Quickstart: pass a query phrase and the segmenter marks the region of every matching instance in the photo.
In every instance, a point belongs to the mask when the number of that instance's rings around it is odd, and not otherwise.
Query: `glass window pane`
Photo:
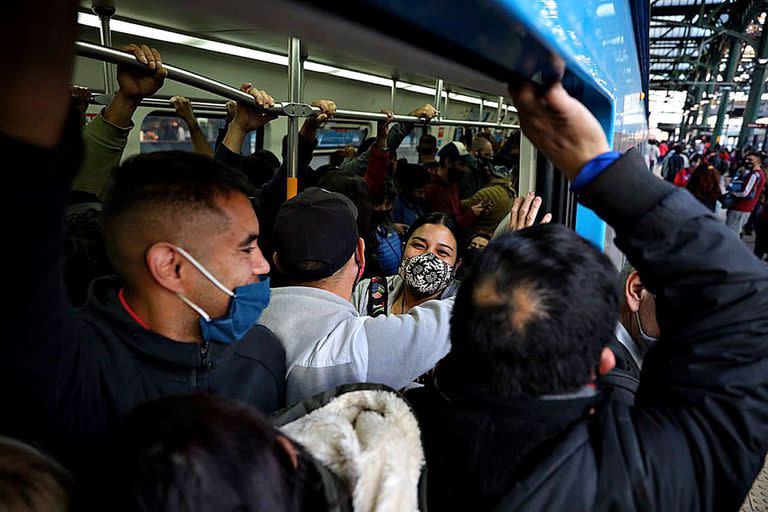
[[[153,112],[144,118],[139,135],[140,139],[140,153],[147,153],[173,150],[192,151],[192,144],[188,124],[173,113],[159,112]],[[213,150],[220,130],[224,129],[226,125],[225,115],[206,115],[204,116],[196,116],[198,124]],[[245,137],[241,153],[247,156],[256,150],[257,132],[252,132]]]

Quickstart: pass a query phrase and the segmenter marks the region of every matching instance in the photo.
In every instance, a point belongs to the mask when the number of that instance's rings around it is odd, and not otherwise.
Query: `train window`
[[[173,113],[158,111],[154,111],[145,117],[142,123],[140,133],[140,153],[147,153],[172,150],[192,151],[192,145],[189,130],[186,122]],[[226,127],[225,116],[209,115],[207,116],[197,116],[198,123],[210,145],[213,149],[220,131]],[[241,153],[250,154],[263,145],[263,130],[249,133],[244,141]]]
[[[341,149],[349,145],[357,147],[364,141],[368,133],[368,128],[364,126],[329,126],[318,129],[317,134],[318,145],[317,150]]]
[[[427,132],[428,128],[425,127],[421,129],[418,128],[413,130],[401,143],[397,150],[397,159],[403,158],[407,159],[409,163],[418,163],[418,157],[417,146],[422,135]]]

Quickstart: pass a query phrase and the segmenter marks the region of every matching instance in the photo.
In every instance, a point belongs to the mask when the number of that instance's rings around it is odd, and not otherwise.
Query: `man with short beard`
[[[440,159],[440,166],[434,177],[435,181],[429,188],[425,199],[429,210],[442,212],[454,217],[463,229],[467,229],[475,223],[478,217],[484,214],[490,205],[486,203],[479,203],[466,208],[461,207],[460,184],[464,176],[472,166],[476,165],[476,160],[467,150],[462,142],[453,141],[441,149],[437,155]]]

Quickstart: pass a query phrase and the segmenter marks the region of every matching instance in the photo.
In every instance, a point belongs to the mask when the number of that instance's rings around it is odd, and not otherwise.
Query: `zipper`
[[[200,369],[202,370],[208,368],[210,365],[209,359],[210,349],[210,340],[203,340],[200,349],[201,362]]]

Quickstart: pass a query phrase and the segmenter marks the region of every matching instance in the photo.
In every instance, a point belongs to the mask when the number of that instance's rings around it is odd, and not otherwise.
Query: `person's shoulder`
[[[235,343],[234,350],[237,354],[248,358],[260,360],[266,357],[271,358],[275,356],[285,358],[285,350],[276,335],[267,327],[258,323],[248,331],[243,338]]]

